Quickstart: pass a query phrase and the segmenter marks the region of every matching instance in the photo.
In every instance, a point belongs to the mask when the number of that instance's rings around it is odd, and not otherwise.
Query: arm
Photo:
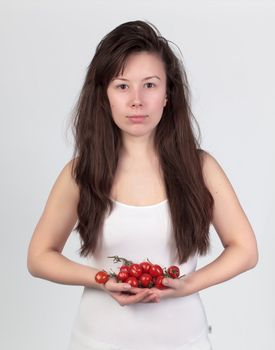
[[[79,200],[79,189],[71,175],[72,160],[63,169],[57,179],[51,191],[42,215],[36,227],[29,245],[27,261],[27,267],[32,276],[63,284],[84,286],[103,290],[108,293],[121,305],[125,305],[140,302],[151,294],[147,289],[143,291],[137,288],[131,288],[132,295],[126,295],[121,292],[125,290],[126,283],[117,283],[111,279],[104,285],[97,284],[94,277],[99,270],[85,265],[74,262],[62,255],[63,249],[67,240],[77,221],[77,208]],[[154,294],[150,299],[153,300]]]
[[[253,268],[257,264],[258,256],[257,244],[253,230],[228,179],[217,161],[210,154],[205,154],[203,170],[206,185],[214,198],[214,210],[212,223],[222,243],[224,249],[221,255],[211,263],[191,274],[185,280],[186,286],[190,294],[230,279],[239,274]]]
[[[51,191],[41,217],[36,227],[29,245],[27,262],[28,270],[33,276],[49,280],[57,283],[75,285],[81,285],[91,287],[99,288],[97,283],[95,282],[94,277],[98,270],[92,268],[72,261],[61,254],[65,244],[71,232],[77,221],[77,207],[79,199],[79,192],[78,187],[71,176],[72,160],[63,169],[57,179]]]
[[[206,185],[214,199],[214,206],[212,223],[223,245],[224,249],[220,256],[212,262],[196,271],[188,275],[182,280],[164,279],[169,289],[163,291],[163,297],[176,296],[186,296],[230,279],[239,274],[253,268],[257,264],[258,258],[258,251],[255,236],[252,228],[228,179],[218,162],[210,155],[205,152],[203,167],[203,173]]]

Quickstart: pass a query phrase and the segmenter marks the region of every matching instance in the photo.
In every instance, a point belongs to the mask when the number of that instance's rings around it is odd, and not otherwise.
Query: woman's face
[[[121,130],[122,134],[126,134],[134,136],[141,136],[148,135],[153,133],[162,116],[164,107],[166,104],[166,74],[164,64],[160,58],[152,53],[144,52],[131,54],[127,60],[123,73],[117,76],[108,84],[107,93],[111,109],[113,119],[116,124]]]

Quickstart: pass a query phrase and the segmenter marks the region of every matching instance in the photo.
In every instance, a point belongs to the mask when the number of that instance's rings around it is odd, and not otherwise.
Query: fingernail
[[[129,285],[126,285],[122,286],[126,289],[130,289],[131,287],[131,285],[127,284]]]

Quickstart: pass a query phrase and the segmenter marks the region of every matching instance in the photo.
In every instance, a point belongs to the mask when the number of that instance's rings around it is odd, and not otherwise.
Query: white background
[[[29,241],[43,209],[50,190],[58,174],[72,156],[72,138],[66,130],[70,114],[80,91],[87,67],[101,38],[117,25],[130,20],[148,20],[156,25],[164,36],[178,45],[182,52],[193,95],[193,110],[202,130],[202,147],[210,152],[219,162],[228,176],[256,233],[261,258],[256,268],[225,283],[202,291],[201,295],[213,330],[210,336],[215,350],[271,350],[275,348],[275,313],[274,234],[274,145],[275,57],[274,44],[275,22],[275,1],[144,1],[60,1],[2,0],[0,14],[1,53],[0,57],[1,139],[1,250],[0,349],[57,350],[66,349],[82,290],[81,286],[65,286],[34,278],[27,271],[26,258]],[[81,262],[76,253],[80,242],[74,233],[66,244],[64,255]],[[221,246],[212,227],[212,252],[200,261],[200,265],[209,262],[221,252]]]

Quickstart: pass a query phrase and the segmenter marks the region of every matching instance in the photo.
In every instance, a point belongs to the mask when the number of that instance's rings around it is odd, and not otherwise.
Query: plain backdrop
[[[165,37],[177,44],[182,53],[192,92],[193,111],[199,123],[202,134],[202,147],[210,152],[222,166],[233,186],[257,236],[260,258],[256,268],[227,282],[202,291],[201,294],[212,330],[210,335],[214,350],[271,350],[275,348],[275,320],[274,227],[274,156],[275,152],[274,137],[275,57],[274,44],[275,22],[275,1],[141,1],[96,1],[8,0],[0,2],[0,31],[1,53],[0,57],[1,141],[1,252],[0,349],[57,350],[66,349],[82,290],[82,286],[66,286],[31,277],[27,270],[26,261],[28,244],[56,178],[63,167],[72,157],[73,142],[70,131],[66,134],[69,119],[81,88],[86,71],[99,41],[112,29],[123,22],[139,19],[153,22]],[[211,226],[211,252],[199,260],[200,267],[209,262],[221,253],[222,248],[215,231]],[[79,239],[74,232],[65,246],[64,254],[75,261],[86,262],[78,257]]]

